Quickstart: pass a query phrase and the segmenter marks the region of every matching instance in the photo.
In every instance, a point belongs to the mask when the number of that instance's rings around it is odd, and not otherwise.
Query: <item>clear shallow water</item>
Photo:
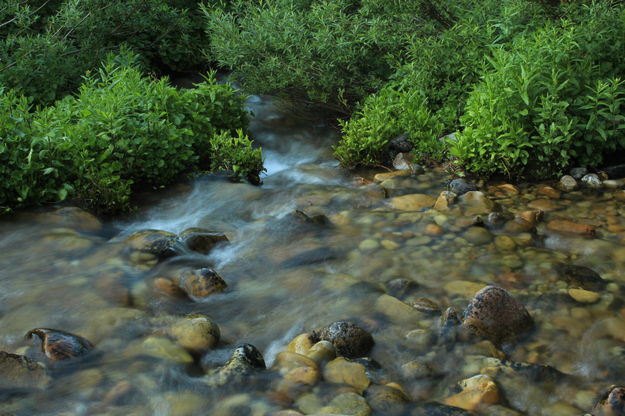
[[[443,401],[457,391],[456,382],[479,372],[494,353],[474,342],[458,343],[449,350],[436,342],[441,315],[427,315],[395,302],[427,297],[444,309],[450,305],[460,312],[481,285],[501,284],[526,305],[538,325],[530,339],[504,351],[515,361],[549,365],[568,375],[558,380],[496,379],[503,391],[501,405],[526,415],[574,415],[590,410],[595,396],[611,382],[621,383],[625,368],[625,305],[623,301],[625,213],[617,190],[580,193],[577,199],[557,199],[535,235],[492,228],[490,241],[477,242],[466,235],[472,217],[458,212],[405,212],[394,209],[385,197],[418,192],[436,197],[449,178],[442,172],[432,171],[413,178],[385,182],[386,191],[377,184],[340,170],[330,155],[336,132],[310,121],[298,122],[277,110],[271,102],[257,97],[248,102],[255,115],[251,133],[264,148],[268,170],[262,187],[231,183],[220,177],[207,177],[158,193],[131,218],[118,219],[100,228],[88,219],[52,213],[24,213],[0,223],[0,350],[37,355],[21,337],[33,327],[52,327],[80,334],[96,344],[96,353],[89,359],[53,372],[55,380],[47,391],[4,398],[0,409],[20,415],[204,415],[249,414],[226,408],[238,400],[258,415],[301,406],[275,394],[281,376],[271,370],[240,384],[214,389],[201,380],[199,366],[181,362],[179,354],[148,355],[143,345],[149,337],[162,337],[162,318],[170,314],[201,313],[211,317],[221,328],[221,344],[197,360],[205,369],[222,365],[237,344],[248,342],[261,349],[269,366],[293,337],[339,320],[353,320],[373,333],[376,344],[371,355],[377,364],[369,369],[375,383],[399,382],[413,400],[400,414],[413,414],[416,402]],[[231,243],[216,248],[207,256],[189,252],[153,267],[129,259],[123,240],[137,230],[156,229],[179,233],[192,226],[226,233]],[[158,276],[167,276],[190,267],[213,266],[228,284],[229,290],[200,302],[173,301],[154,296],[146,289]],[[569,286],[558,277],[555,266],[561,262],[589,266],[609,282],[595,304],[576,303],[567,293]],[[594,224],[598,231],[594,238],[557,234],[543,226],[548,220],[561,217]],[[536,198],[536,186],[523,188],[520,196],[491,196],[509,213],[525,211]],[[328,216],[331,226],[307,224],[294,214],[295,210]],[[310,392],[326,401],[342,387],[322,381]],[[417,359],[431,367],[431,374],[418,378],[406,371],[406,364]],[[413,280],[414,287],[400,294],[388,288],[387,282],[399,278]],[[501,249],[491,239],[504,234],[516,239],[513,248]],[[114,396],[125,382],[130,384],[127,393]],[[440,233],[430,233],[432,224],[440,224]]]

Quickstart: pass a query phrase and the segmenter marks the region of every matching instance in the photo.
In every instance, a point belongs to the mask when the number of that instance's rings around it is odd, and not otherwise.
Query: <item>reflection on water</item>
[[[261,350],[269,367],[292,338],[339,320],[352,320],[371,332],[376,342],[366,373],[375,385],[398,382],[413,401],[392,414],[425,414],[417,406],[428,401],[442,402],[457,392],[456,382],[494,367],[497,357],[559,370],[563,377],[525,376],[520,371],[497,373],[496,380],[502,392],[497,414],[576,414],[590,410],[596,397],[610,382],[621,383],[625,368],[625,304],[623,300],[625,215],[617,190],[584,194],[580,200],[556,201],[537,230],[508,228],[481,222],[461,211],[404,211],[393,208],[386,197],[417,193],[437,197],[448,178],[436,170],[417,176],[389,178],[381,186],[370,180],[356,180],[339,168],[329,153],[336,134],[330,129],[307,122],[298,123],[278,112],[270,101],[255,97],[248,103],[256,115],[251,132],[264,149],[268,171],[262,187],[231,183],[220,177],[199,178],[194,183],[159,194],[159,202],[142,208],[136,215],[101,226],[97,220],[70,209],[22,214],[0,223],[0,349],[36,357],[39,351],[21,337],[33,327],[56,328],[82,335],[95,343],[97,355],[53,372],[54,381],[47,390],[1,398],[0,410],[19,415],[220,415],[268,415],[288,407],[316,414],[347,388],[325,381],[285,393],[281,372],[269,371],[218,387],[211,386],[203,375],[225,363],[236,344],[251,343]],[[493,346],[471,340],[444,347],[439,343],[440,312],[426,313],[408,306],[425,297],[441,310],[452,307],[461,312],[475,292],[488,283],[505,287],[530,310],[538,328],[529,339],[500,351]],[[230,241],[204,255],[187,250],[156,265],[156,259],[130,252],[124,240],[138,230],[155,229],[178,234],[192,226],[225,233]],[[197,302],[169,297],[153,289],[155,281],[174,281],[183,269],[213,267],[228,284],[228,290]],[[221,342],[197,356],[175,344],[169,331],[174,316],[190,313],[208,315],[220,328]],[[591,267],[607,281],[592,302],[574,300],[556,268],[563,263]],[[535,185],[513,195],[489,194],[510,216],[530,210],[536,191]],[[545,226],[550,219],[571,218],[591,224],[599,230],[595,237],[560,234]],[[397,284],[397,278],[412,281],[412,285]],[[374,404],[375,414],[388,414]],[[367,397],[373,403],[373,389]]]

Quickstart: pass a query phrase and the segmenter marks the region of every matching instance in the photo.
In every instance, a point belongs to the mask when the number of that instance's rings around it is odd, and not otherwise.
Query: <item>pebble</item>
[[[580,303],[585,303],[590,304],[595,303],[599,300],[601,296],[599,293],[587,290],[581,289],[569,289],[568,294],[576,301]]]
[[[410,194],[407,195],[391,198],[390,201],[391,204],[395,209],[403,211],[419,211],[427,208],[431,208],[435,204],[435,199],[429,195],[423,194]]]
[[[382,182],[389,179],[400,177],[404,177],[411,176],[411,174],[410,170],[398,170],[398,171],[379,173],[374,176],[374,180],[378,182]]]
[[[359,249],[362,251],[369,251],[374,250],[378,248],[380,244],[375,240],[371,239],[367,239],[362,241],[359,245]]]
[[[346,384],[353,387],[362,393],[367,388],[371,382],[367,375],[365,365],[358,363],[349,361],[341,356],[327,363],[323,371],[323,378],[330,383]]]
[[[517,245],[516,244],[514,240],[510,236],[504,235],[500,235],[496,237],[494,242],[496,247],[500,250],[505,251],[511,251],[515,249]]]
[[[475,411],[492,404],[496,404],[500,402],[500,393],[498,388],[492,378],[486,375],[481,374],[459,382],[463,390],[459,393],[446,399],[444,402],[446,405],[458,407],[470,411]]]
[[[547,228],[553,231],[575,234],[591,236],[595,235],[595,227],[591,225],[586,224],[569,220],[552,220],[547,223]]]
[[[464,215],[469,216],[477,215],[482,214],[487,214],[494,210],[495,205],[483,192],[479,191],[471,191],[466,193],[460,197],[460,203],[464,211]]]
[[[493,239],[493,235],[485,228],[481,227],[470,227],[463,233],[463,237],[468,241],[473,244],[478,245],[482,245],[490,243]]]
[[[383,294],[376,300],[374,308],[378,312],[384,315],[394,324],[398,325],[415,327],[420,319],[420,313],[412,307],[396,298],[387,294]]]
[[[473,282],[462,280],[457,280],[446,283],[443,288],[448,295],[459,295],[465,298],[469,299],[477,292],[486,286],[486,284]]]

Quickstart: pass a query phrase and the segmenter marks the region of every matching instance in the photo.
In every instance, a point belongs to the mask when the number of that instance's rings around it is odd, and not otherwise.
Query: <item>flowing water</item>
[[[437,197],[450,178],[444,171],[435,169],[419,175],[393,177],[379,184],[368,171],[358,176],[340,169],[330,153],[337,132],[313,121],[297,121],[274,106],[271,100],[253,97],[247,102],[255,115],[250,131],[263,146],[267,170],[262,187],[233,183],[220,176],[203,177],[148,196],[136,215],[104,223],[70,208],[22,213],[0,222],[0,349],[43,360],[32,340],[24,340],[24,333],[34,328],[55,328],[81,335],[96,345],[89,358],[49,369],[54,379],[46,390],[0,396],[0,414],[36,415],[271,415],[283,409],[297,409],[305,414],[330,412],[325,406],[337,395],[351,389],[326,381],[284,391],[280,372],[271,369],[222,387],[209,386],[202,373],[223,364],[237,344],[252,343],[263,353],[268,369],[293,338],[339,320],[351,320],[371,332],[376,344],[365,364],[372,384],[399,383],[412,402],[392,409],[394,414],[417,415],[420,402],[441,402],[458,392],[458,381],[510,362],[530,363],[530,373],[504,371],[493,375],[501,392],[497,405],[481,410],[490,415],[579,415],[591,410],[596,397],[610,384],[625,382],[625,225],[622,189],[584,190],[549,199],[537,194],[538,185],[521,186],[519,194],[491,188],[488,193],[504,213],[516,214],[540,207],[546,215],[535,230],[476,223],[475,215],[458,207],[447,211],[397,209],[387,198],[416,193]],[[409,306],[420,297],[429,299],[443,310],[450,306],[461,312],[476,291],[489,283],[504,287],[526,306],[536,323],[536,330],[520,342],[500,349],[475,339],[443,345],[439,337],[441,312],[426,313]],[[156,229],[178,234],[193,226],[225,233],[229,240],[206,255],[187,251],[157,264],[151,257],[129,254],[125,239],[137,230]],[[199,301],[172,299],[155,294],[150,285],[160,276],[172,276],[184,268],[213,267],[228,284],[228,290]],[[191,359],[187,352],[167,339],[167,317],[189,313],[207,315],[220,326],[221,340],[213,349]],[[590,267],[607,281],[587,304],[571,298],[569,285],[557,271],[561,263]],[[597,230],[586,235],[560,233],[544,224],[563,218]],[[372,404],[378,416],[392,411]]]

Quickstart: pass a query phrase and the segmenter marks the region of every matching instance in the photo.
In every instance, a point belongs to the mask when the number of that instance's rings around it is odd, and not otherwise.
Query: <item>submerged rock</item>
[[[324,328],[320,331],[313,334],[319,339],[331,342],[335,348],[337,354],[350,358],[356,358],[366,356],[374,345],[374,340],[370,333],[352,322],[338,321]]]
[[[496,345],[515,341],[533,328],[533,321],[527,310],[504,289],[494,286],[487,286],[479,291],[473,298],[464,312],[462,325],[475,335],[489,340]]]
[[[0,351],[0,391],[24,391],[45,389],[49,384],[51,380],[47,373],[44,365],[33,361],[23,356]]]
[[[198,315],[190,315],[179,319],[167,328],[167,332],[176,342],[179,345],[191,352],[200,354],[214,347],[219,342],[220,336],[220,330],[216,323],[206,316]]]
[[[152,254],[161,260],[176,255],[175,246],[178,242],[178,236],[172,233],[160,230],[143,230],[134,233],[124,241],[132,248],[141,252]]]
[[[200,228],[190,228],[180,233],[180,241],[190,250],[203,254],[208,254],[217,244],[224,243],[229,241],[224,233],[214,232]]]
[[[588,267],[570,264],[559,263],[561,264],[556,265],[555,269],[558,274],[559,278],[565,281],[570,285],[593,291],[601,290],[605,288],[607,283],[598,273]]]
[[[478,189],[477,185],[462,178],[458,178],[451,181],[448,186],[449,190],[453,193],[459,196],[472,191],[477,191]]]
[[[211,295],[211,294],[223,292],[227,287],[226,282],[213,270],[209,268],[204,268],[200,269],[192,270],[183,273],[180,278],[180,285],[186,292],[190,296],[196,299],[203,299]]]
[[[53,329],[42,328],[38,328],[29,331],[26,335],[27,338],[38,337],[41,341],[41,348],[46,357],[52,361],[61,361],[81,357],[86,355],[95,347],[86,339],[77,335],[62,331]]]
[[[595,406],[593,410],[593,416],[625,416],[625,387],[621,386],[611,386]]]
[[[214,386],[223,386],[227,384],[239,382],[243,381],[244,377],[257,371],[266,369],[264,358],[257,348],[250,344],[242,344],[234,350],[229,360],[223,366],[209,372],[206,377],[207,384]]]
[[[457,407],[444,405],[436,403],[427,403],[416,408],[411,414],[411,416],[470,416],[476,414]]]
[[[473,411],[479,410],[489,405],[500,403],[500,395],[498,387],[492,379],[486,375],[481,374],[462,381],[460,384],[463,390],[461,392],[450,397],[445,400],[445,404]]]

